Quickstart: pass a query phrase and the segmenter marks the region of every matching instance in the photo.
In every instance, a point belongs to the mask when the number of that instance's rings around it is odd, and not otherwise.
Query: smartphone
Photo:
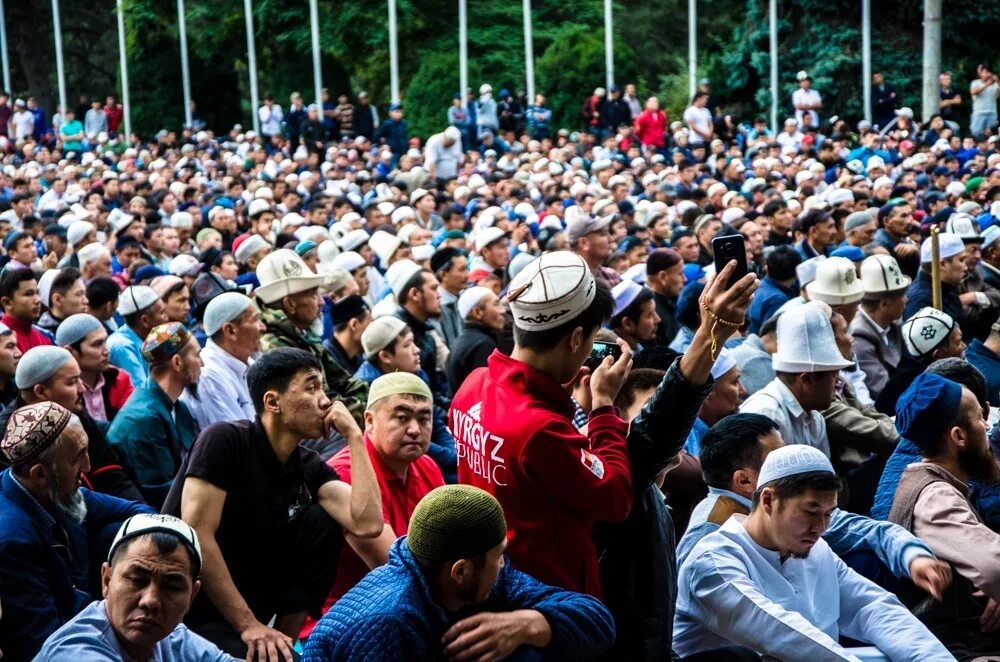
[[[606,357],[611,356],[615,362],[622,356],[622,348],[617,343],[613,343],[598,341],[594,341],[593,348],[590,357],[598,363],[602,362]]]
[[[730,288],[733,284],[749,273],[749,267],[744,237],[740,234],[715,237],[712,242],[715,270],[718,275],[731,260],[736,260],[736,267],[726,285],[726,289]]]

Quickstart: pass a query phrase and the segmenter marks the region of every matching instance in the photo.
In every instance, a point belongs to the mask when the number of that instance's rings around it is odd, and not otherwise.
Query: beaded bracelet
[[[707,303],[707,299],[703,297],[700,302],[703,309],[714,320],[710,330],[711,348],[711,354],[713,361],[717,358],[717,354],[718,346],[715,331],[718,324],[737,330],[742,326],[742,322],[737,323],[720,317],[710,310]]]

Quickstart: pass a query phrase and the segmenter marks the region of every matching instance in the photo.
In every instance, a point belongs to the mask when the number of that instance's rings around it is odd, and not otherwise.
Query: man
[[[959,236],[949,233],[943,232],[938,235],[940,275],[942,295],[942,310],[949,315],[961,325],[965,318],[961,300],[957,290],[965,277],[967,270],[965,245]],[[933,261],[930,237],[923,242],[920,250],[921,258],[920,270],[907,292],[907,303],[903,314],[903,318],[909,318],[922,309],[933,305],[931,274]]]
[[[68,659],[199,660],[206,662],[236,662],[211,643],[190,631],[181,621],[201,587],[202,555],[196,532],[182,521],[167,515],[143,515],[134,515],[124,522],[116,535],[101,571],[102,600],[93,602],[49,637],[38,656],[42,660]]]
[[[352,294],[333,303],[331,313],[333,332],[330,338],[324,342],[324,346],[343,369],[352,375],[357,372],[364,360],[362,343],[361,339],[372,319],[371,311],[364,299],[358,294]]]
[[[907,290],[912,280],[903,274],[893,257],[886,255],[871,255],[863,261],[860,270],[864,294],[858,314],[851,323],[850,330],[854,340],[854,352],[860,368],[865,374],[865,383],[872,399],[876,400],[899,364],[902,350],[901,320],[907,301]]]
[[[804,236],[802,240],[796,247],[803,261],[818,256],[824,256],[836,245],[837,227],[831,214],[828,210],[814,209],[807,212],[801,217],[798,227]]]
[[[107,344],[110,363],[128,374],[134,387],[138,389],[145,385],[149,377],[149,365],[142,357],[142,346],[150,331],[155,327],[165,322],[164,305],[160,298],[150,286],[137,286],[125,288],[118,300],[118,311],[125,323],[107,338]]]
[[[58,270],[54,270],[47,283],[47,291],[39,284],[41,303],[49,309],[39,317],[38,325],[54,336],[61,322],[72,315],[86,312],[87,306],[86,289],[79,270],[71,267]],[[43,274],[43,282],[47,276]]]
[[[110,365],[107,344],[108,334],[100,320],[86,313],[80,313],[63,320],[56,333],[56,344],[68,350],[79,365],[84,407],[88,415],[96,421],[111,422],[134,391],[131,380],[126,372]]]
[[[890,416],[895,413],[897,400],[919,374],[923,372],[930,364],[940,359],[955,358],[964,359],[966,345],[962,339],[961,330],[954,318],[947,314],[931,307],[926,307],[904,321],[901,329],[905,351],[896,370],[883,389],[875,403],[877,410]]]
[[[0,305],[4,312],[0,322],[13,332],[17,338],[18,349],[23,353],[34,347],[53,344],[51,336],[35,324],[41,314],[41,304],[35,274],[29,269],[13,269],[7,268],[0,277]]]
[[[764,323],[771,319],[784,304],[799,295],[799,289],[796,282],[796,269],[803,262],[798,252],[791,246],[783,245],[774,247],[768,254],[765,264],[766,274],[756,295],[749,311],[749,333],[759,333]]]
[[[60,347],[43,346],[31,350],[21,357],[14,379],[17,389],[17,396],[0,414],[0,431],[5,430],[12,415],[19,407],[50,401],[60,405],[79,418],[82,427],[87,436],[90,468],[84,476],[86,486],[97,491],[128,500],[143,501],[141,494],[123,469],[119,457],[107,440],[103,430],[85,410],[82,394],[83,388],[80,378],[80,369],[70,352]],[[7,465],[0,457],[0,465]]]
[[[703,214],[696,219],[694,223],[693,229],[699,248],[699,254],[696,262],[701,266],[706,266],[713,263],[714,259],[714,251],[712,245],[713,239],[718,235],[721,230],[722,225],[720,220],[712,214]]]
[[[849,568],[821,538],[835,510],[841,482],[827,458],[819,449],[795,445],[771,450],[761,465],[749,515],[731,515],[717,531],[704,536],[681,565],[674,649],[681,656],[736,643],[781,659],[857,659],[853,653],[839,643],[842,636],[876,646],[883,655],[893,660],[950,659],[944,647],[894,596]],[[725,614],[740,614],[736,619]]]
[[[864,286],[857,276],[857,269],[852,261],[843,257],[832,257],[818,261],[814,279],[804,287],[806,297],[811,301],[821,301],[827,304],[836,312],[844,316],[848,323],[852,322],[860,306],[860,302],[864,295]]]
[[[991,226],[980,232],[984,242],[981,247],[981,258],[978,267],[985,283],[1000,290],[1000,241],[1000,226]]]
[[[194,528],[204,546],[205,566],[203,577],[206,592],[197,598],[187,619],[188,626],[239,658],[258,655],[263,659],[291,659],[291,642],[303,625],[307,613],[318,611],[334,578],[334,558],[342,541],[340,528],[359,538],[378,538],[383,528],[381,497],[360,429],[342,402],[331,401],[324,391],[322,367],[314,355],[303,350],[279,347],[261,355],[247,371],[248,388],[257,416],[255,420],[212,424],[199,437],[184,460],[163,510],[181,517]],[[303,439],[326,438],[334,429],[346,438],[352,458],[352,486],[341,482],[317,454],[300,446]]]
[[[443,337],[447,346],[454,347],[456,341],[460,338],[463,326],[463,321],[458,312],[457,306],[458,300],[469,284],[469,263],[465,252],[459,249],[450,247],[442,247],[437,250],[430,260],[431,271],[439,280],[440,286],[439,291],[441,302],[441,315],[435,322]]]
[[[608,228],[615,215],[611,215],[595,218],[585,213],[579,212],[566,219],[567,239],[571,249],[585,261],[594,278],[609,289],[621,282],[621,276],[614,269],[604,266],[604,262],[610,257],[613,251],[613,246]]]
[[[510,242],[506,232],[497,227],[484,228],[477,232],[475,237],[476,259],[470,264],[468,280],[474,284],[481,284],[494,279],[499,282],[501,288],[506,286],[510,280],[507,268],[510,261]]]
[[[677,299],[685,283],[683,271],[684,264],[679,254],[671,249],[656,249],[650,253],[646,263],[646,286],[653,292],[656,313],[660,320],[656,328],[655,344],[659,346],[667,346],[677,334],[679,326],[675,316]]]
[[[768,386],[749,397],[740,408],[740,412],[764,414],[776,422],[783,437],[791,443],[804,444],[820,449],[827,457],[831,453],[825,422],[820,412],[828,408],[833,400],[839,371],[853,366],[853,362],[843,358],[836,345],[828,307],[819,302],[810,302],[790,308],[779,317],[777,327],[777,351],[772,360],[776,376]]]
[[[713,364],[710,373],[714,382],[709,393],[702,403],[685,443],[685,451],[693,457],[700,458],[704,436],[717,422],[738,412],[740,404],[746,396],[746,392],[741,383],[741,370],[731,352],[723,349]]]
[[[274,137],[280,138],[282,122],[284,117],[282,109],[280,105],[274,103],[273,95],[267,94],[264,97],[264,104],[257,110],[260,126],[261,136],[264,142],[265,149],[269,152],[275,148],[274,144]]]
[[[911,223],[913,222],[911,205],[904,199],[900,198],[891,200],[878,209],[878,222],[882,227],[877,230],[874,240],[877,245],[883,247],[891,256],[895,258],[905,274],[912,278],[916,276],[921,249],[909,236]]]
[[[16,334],[0,322],[0,406],[5,407],[18,396],[15,381],[16,367],[22,355],[17,346]]]
[[[65,408],[53,402],[44,402],[19,408],[11,417],[0,448],[11,467],[0,474],[0,598],[5,612],[0,622],[0,648],[9,659],[31,660],[48,636],[73,617],[99,594],[91,578],[90,557],[103,555],[100,540],[129,516],[153,511],[145,505],[94,492],[81,486],[80,474],[90,470],[87,448],[87,436],[77,419]]]
[[[585,359],[590,355],[597,329],[610,318],[614,303],[608,287],[595,279],[590,266],[580,255],[565,251],[548,252],[527,266],[512,281],[507,295],[514,319],[514,349],[510,357],[494,351],[485,369],[473,372],[457,391],[449,415],[458,453],[460,481],[484,488],[498,497],[511,524],[509,553],[531,576],[562,587],[600,597],[597,555],[591,536],[594,521],[622,521],[632,504],[632,486],[625,437],[627,427],[613,406],[614,398],[627,375],[633,351],[621,341],[622,355],[616,362],[608,357],[589,375],[592,400],[587,436],[579,433],[572,423],[574,405],[562,385],[575,380]]]
[[[395,314],[413,331],[414,341],[420,352],[420,365],[428,377],[430,386],[438,405],[445,408],[450,401],[450,393],[444,381],[443,371],[438,369],[437,356],[437,342],[431,333],[430,319],[440,317],[441,309],[438,280],[430,271],[423,269],[412,260],[404,260],[394,264],[386,276],[399,307]]]
[[[462,162],[464,157],[461,132],[457,126],[450,126],[443,131],[428,138],[424,150],[424,160],[428,176],[437,183],[439,189],[443,189],[445,184],[457,177],[458,169]]]
[[[504,557],[507,529],[499,502],[487,493],[466,485],[440,487],[427,494],[411,513],[408,535],[393,543],[387,563],[367,575],[324,616],[309,639],[304,654],[304,661],[386,659],[405,654],[413,659],[468,658],[478,655],[492,660],[525,653],[563,659],[590,660],[606,651],[614,639],[614,625],[606,608],[593,598],[550,587],[515,569]]]
[[[995,129],[997,124],[997,99],[1000,94],[1000,84],[991,66],[987,64],[978,64],[977,69],[978,78],[970,83],[970,94],[972,101],[970,124],[970,132],[976,139],[983,139],[986,131]]]
[[[708,93],[699,91],[695,93],[690,106],[683,112],[683,118],[689,130],[689,145],[704,144],[710,142],[714,136],[714,125],[712,111],[706,107],[710,97]]]
[[[612,316],[608,323],[609,327],[636,352],[641,351],[645,345],[655,340],[655,336],[660,320],[656,310],[653,292],[630,279],[624,279],[611,290],[614,303]]]
[[[395,539],[405,534],[414,509],[423,497],[445,483],[441,471],[427,453],[430,442],[433,413],[432,395],[425,382],[414,374],[401,372],[383,375],[372,383],[365,418],[365,447],[378,481],[382,502],[382,513],[385,524],[380,537],[372,539],[362,539],[347,534],[337,564],[336,579],[324,605],[324,614],[372,569],[384,565],[388,559]],[[327,463],[345,483],[351,484],[351,449],[344,447]],[[300,636],[305,641],[314,627],[315,620],[307,623]]]
[[[973,339],[966,349],[966,360],[982,372],[987,382],[988,394],[988,402],[1000,404],[1000,322],[995,322],[991,327],[990,335],[985,340]]]
[[[984,411],[971,390],[939,375],[926,372],[917,377],[898,402],[896,424],[901,435],[919,447],[922,461],[908,466],[903,473],[893,499],[889,520],[906,528],[925,541],[940,558],[952,565],[954,581],[940,602],[925,602],[915,595],[911,603],[916,607],[919,600],[921,618],[958,659],[1000,655],[1000,638],[992,615],[1000,598],[1000,574],[993,559],[1000,549],[1000,536],[985,526],[969,498],[969,482],[974,479],[989,484],[998,479],[998,466],[987,441]]]
[[[458,302],[458,312],[464,322],[463,331],[454,345],[450,346],[447,368],[448,382],[454,392],[460,387],[473,370],[487,365],[489,356],[498,348],[498,335],[503,331],[505,324],[505,309],[499,297],[490,289],[481,287],[474,287],[464,291]]]
[[[709,496],[697,506],[678,548],[678,560],[682,565],[699,541],[708,534],[718,530],[734,514],[749,515],[762,463],[771,451],[786,446],[775,423],[766,417],[756,414],[736,414],[717,423],[706,433],[702,444],[701,465],[709,490]],[[859,551],[873,552],[896,576],[913,580],[915,584],[932,595],[939,594],[947,585],[950,574],[942,562],[936,561],[929,548],[921,541],[900,527],[844,511],[838,508],[833,514],[823,538],[838,556],[847,557]]]
[[[143,356],[150,366],[150,378],[145,385],[137,390],[114,419],[108,431],[108,439],[121,456],[124,464],[135,479],[146,501],[157,508],[162,506],[183,458],[190,449],[198,432],[198,426],[186,404],[179,401],[182,391],[198,383],[202,365],[200,346],[184,325],[175,322],[153,327],[143,345]]]
[[[329,396],[342,400],[356,417],[360,419],[367,390],[365,384],[353,379],[334,359],[323,345],[315,325],[321,322],[322,297],[318,293],[325,276],[314,274],[293,250],[280,249],[271,253],[260,262],[257,272],[260,283],[254,294],[264,305],[261,311],[261,318],[266,328],[261,338],[261,352],[267,352],[279,347],[293,347],[307,351],[317,357],[323,367],[324,386]]]
[[[886,83],[883,73],[875,71],[872,75],[872,118],[875,125],[880,128],[886,128],[895,116],[895,109],[897,98],[896,86]]]
[[[795,216],[783,199],[777,198],[766,202],[761,210],[764,219],[770,227],[764,246],[773,246],[790,245],[794,243],[794,239],[791,234],[792,226],[795,220]]]
[[[959,128],[957,121],[957,107],[962,105],[962,97],[960,93],[952,87],[952,74],[949,70],[939,74],[939,88],[940,98],[939,109],[941,117],[952,130],[957,132]]]
[[[819,92],[811,88],[811,79],[807,72],[799,71],[796,76],[798,87],[792,95],[792,104],[795,109],[795,117],[800,127],[806,125],[805,115],[809,115],[808,126],[815,127],[820,127],[818,110],[822,109],[823,104]]]

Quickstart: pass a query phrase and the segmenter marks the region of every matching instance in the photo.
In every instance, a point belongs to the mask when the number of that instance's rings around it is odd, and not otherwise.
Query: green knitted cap
[[[408,528],[407,543],[416,560],[426,566],[433,566],[441,562],[478,557],[502,543],[506,536],[506,525],[501,505],[492,495],[480,489],[467,485],[446,485],[433,490],[423,497],[414,510]]]

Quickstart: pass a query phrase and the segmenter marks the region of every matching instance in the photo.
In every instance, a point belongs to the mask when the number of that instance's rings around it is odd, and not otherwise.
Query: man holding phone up
[[[592,407],[586,436],[577,431],[572,422],[574,407],[565,385],[572,382],[591,353],[597,331],[611,316],[614,304],[608,287],[597,281],[583,258],[566,250],[545,254],[524,268],[510,284],[508,298],[513,315],[515,347],[510,357],[494,351],[485,367],[472,372],[455,395],[449,417],[456,444],[459,481],[485,490],[501,501],[508,526],[508,553],[516,567],[543,582],[601,598],[597,558],[592,532],[595,521],[623,521],[632,506],[632,480],[626,441],[627,424],[612,403],[631,368],[633,353],[626,343],[620,341],[621,353],[617,360],[608,355],[590,376]]]

